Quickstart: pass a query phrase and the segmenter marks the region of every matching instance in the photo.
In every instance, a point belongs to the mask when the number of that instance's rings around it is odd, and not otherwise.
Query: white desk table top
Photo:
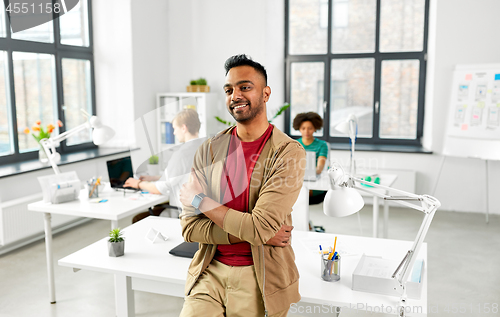
[[[392,313],[396,312],[396,308],[399,304],[399,297],[382,295],[352,290],[352,275],[363,253],[372,256],[381,256],[386,259],[393,259],[400,262],[414,242],[406,241],[342,235],[337,235],[337,250],[341,255],[341,279],[336,282],[323,282],[320,276],[320,257],[318,253],[320,243],[323,248],[333,247],[335,235],[315,232],[292,231],[292,246],[296,255],[296,262],[300,275],[300,282],[299,287],[303,302],[325,305],[344,306],[355,308],[360,305],[375,307],[392,307]],[[423,314],[407,314],[411,316],[426,316],[427,308],[427,244],[423,242],[418,258],[424,259],[424,269],[421,300],[407,299],[408,306],[421,308]]]
[[[107,242],[108,238],[104,238],[58,261],[59,265],[70,267],[114,274],[122,274],[128,276],[185,285],[188,267],[191,262],[190,258],[179,257],[169,254],[170,250],[184,241],[181,232],[180,220],[172,218],[151,216],[123,229],[125,240],[125,249],[124,256],[118,257],[108,257]],[[167,241],[153,243],[145,238],[151,227],[168,237]]]
[[[304,181],[303,186],[310,190],[322,190],[327,191],[330,187],[330,180],[326,171],[323,171],[320,176],[316,181]],[[389,187],[393,185],[397,178],[397,174],[377,174],[380,178],[380,183],[381,185]],[[368,175],[374,175],[375,173],[361,172],[356,174],[356,177],[364,177]],[[379,188],[374,190],[380,190]]]
[[[118,220],[133,214],[143,211],[149,207],[169,200],[168,196],[149,194],[142,194],[131,192],[124,193],[120,191],[116,191],[110,188],[108,188],[99,193],[99,198],[86,199],[82,197],[86,194],[86,190],[81,190],[80,195],[80,199],[64,203],[58,204],[44,203],[42,200],[28,205],[28,210],[47,213],[76,216],[93,218],[97,219],[114,220]],[[97,201],[107,199],[107,202],[97,203]]]
[[[341,279],[337,282],[323,282],[320,277],[320,258],[318,252],[319,243],[325,248],[333,245],[335,235],[331,234],[299,231],[292,231],[292,244],[296,257],[296,263],[300,273],[300,291],[302,298],[301,302],[325,305],[346,306],[355,308],[359,304],[368,305],[372,307],[390,306],[395,308],[399,302],[399,297],[394,297],[351,290],[352,282],[352,274],[360,259],[362,254],[383,256],[384,258],[401,260],[411,246],[413,242],[394,240],[338,235],[337,248],[342,255],[341,272]],[[125,243],[125,255],[117,258],[108,256],[107,245],[107,237],[58,261],[59,265],[69,267],[122,275],[184,285],[186,279],[188,267],[191,259],[173,256],[167,252],[183,241],[179,220],[170,218],[156,217],[149,217],[124,229]],[[408,299],[407,305],[422,307],[423,314],[408,314],[426,316],[427,304],[427,244],[423,243],[419,258],[423,258],[425,267],[423,276],[422,295],[421,300]],[[151,226],[170,238],[166,241],[153,244],[145,238],[146,234]]]

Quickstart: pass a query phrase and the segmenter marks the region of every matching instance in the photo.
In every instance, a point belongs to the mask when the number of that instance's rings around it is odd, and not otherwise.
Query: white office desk
[[[46,250],[50,303],[56,303],[53,262],[52,239],[51,213],[57,214],[84,217],[97,219],[110,220],[112,229],[118,227],[118,220],[148,209],[150,207],[169,200],[167,196],[147,194],[143,195],[136,193],[128,192],[126,193],[115,191],[109,187],[98,193],[100,194],[98,200],[107,199],[107,202],[100,203],[96,203],[96,198],[88,200],[81,199],[59,204],[44,203],[42,200],[28,205],[28,210],[44,213],[44,223]],[[82,190],[79,197],[83,197],[87,194],[86,190]]]
[[[134,298],[134,290],[143,291],[179,297],[184,297],[184,288],[189,264],[191,259],[172,256],[167,252],[183,241],[179,220],[170,218],[148,217],[124,229],[125,241],[125,255],[117,258],[109,257],[107,250],[107,237],[58,261],[59,265],[68,267],[114,274],[115,282],[116,315],[120,317],[131,317],[135,315]],[[300,275],[299,285],[303,303],[359,308],[358,304],[368,305],[372,307],[396,307],[400,301],[398,297],[387,296],[355,291],[351,289],[353,272],[363,252],[370,255],[380,255],[387,258],[401,260],[413,242],[338,235],[337,249],[341,251],[345,250],[353,254],[342,256],[341,271],[341,279],[337,282],[324,282],[320,277],[320,259],[316,245],[321,244],[325,247],[333,244],[334,234],[292,231],[292,243],[296,256],[296,262]],[[422,313],[408,314],[408,316],[426,316],[427,308],[427,244],[421,246],[420,255],[425,261],[421,300],[408,300],[408,305],[422,307]],[[154,244],[144,238],[151,226],[170,237],[167,241]]]
[[[298,229],[307,231],[309,222],[309,190],[320,190],[327,191],[330,187],[330,181],[326,171],[324,171],[316,181],[304,181],[303,188],[300,193],[296,203],[294,206],[294,210],[301,210],[300,215],[296,215],[296,217],[300,217],[300,221],[295,221],[302,226]],[[373,211],[372,234],[373,237],[378,237],[378,228],[379,206],[380,202],[379,197],[365,192],[360,191],[360,194],[364,196],[369,196],[373,197]],[[389,187],[393,185],[397,178],[397,174],[379,174],[381,185]],[[388,235],[388,229],[389,207],[388,203],[384,199],[383,203],[384,209],[383,236],[386,239]],[[386,193],[386,191],[382,189],[377,189],[371,188],[379,193]],[[370,175],[373,173],[363,173],[362,175]],[[303,227],[307,224],[307,228]]]

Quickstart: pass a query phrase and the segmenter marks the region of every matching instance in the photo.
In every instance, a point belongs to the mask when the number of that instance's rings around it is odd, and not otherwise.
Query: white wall
[[[156,123],[152,115],[146,115],[154,110],[156,105],[156,93],[169,91],[168,57],[169,53],[168,30],[168,2],[163,0],[126,1],[118,0],[98,0],[93,2],[94,40],[94,48],[96,88],[97,114],[116,131],[116,136],[103,147],[125,147],[140,148],[140,152],[132,152],[133,165],[138,166],[142,163],[138,157],[148,157],[153,153],[157,153],[156,146],[156,133],[149,133],[149,142],[142,132],[136,131],[137,127],[142,128],[142,118],[148,127],[156,128]],[[141,152],[147,152],[144,156]],[[149,144],[154,148],[150,149]]]
[[[219,102],[217,108],[213,112],[213,116],[218,115],[233,121],[225,109],[224,98],[222,88],[225,76],[224,65],[225,60],[232,55],[246,53],[266,67],[268,74],[268,83],[272,90],[271,98],[268,104],[268,110],[271,114],[284,103],[284,1],[274,1],[259,0],[254,1],[236,0],[220,0],[214,1],[192,0],[177,1],[171,0],[169,4],[169,50],[170,88],[172,92],[184,91],[190,80],[202,77],[206,78],[213,92],[219,93]],[[276,121],[277,126],[282,128],[282,122]]]
[[[104,145],[110,147],[119,147],[128,146],[130,141],[134,141],[134,136],[130,133],[126,123],[134,121],[134,93],[132,44],[131,0],[98,0],[92,2],[94,51],[95,86],[97,113],[103,123],[112,127],[116,133],[115,137]]]

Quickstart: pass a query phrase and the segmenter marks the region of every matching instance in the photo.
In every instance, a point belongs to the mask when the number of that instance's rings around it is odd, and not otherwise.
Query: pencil
[[[331,260],[335,253],[337,239],[337,235],[335,238],[335,239],[333,251],[330,253],[328,260]]]

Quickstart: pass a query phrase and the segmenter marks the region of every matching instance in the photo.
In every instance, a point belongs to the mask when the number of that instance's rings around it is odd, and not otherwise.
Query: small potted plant
[[[187,92],[210,92],[210,86],[207,85],[207,83],[206,79],[202,78],[198,78],[200,79],[190,81],[190,86],[187,86],[186,88]]]
[[[160,174],[159,160],[158,156],[154,155],[152,155],[149,159],[147,167],[148,173],[151,176],[155,176]]]
[[[124,254],[124,241],[123,234],[120,228],[116,228],[111,230],[109,235],[110,237],[108,241],[108,246],[109,256],[113,257],[117,257],[125,255]]]

